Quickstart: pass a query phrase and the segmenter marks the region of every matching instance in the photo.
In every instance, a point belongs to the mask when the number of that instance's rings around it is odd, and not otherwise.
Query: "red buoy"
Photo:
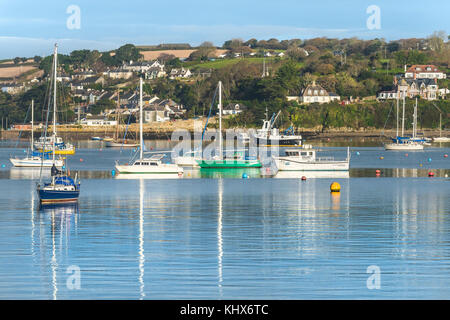
[[[376,174],[380,174],[382,172],[378,169],[374,172],[376,172]]]
[[[444,154],[444,158],[447,158],[448,156],[448,154]]]
[[[301,179],[302,181],[303,179],[303,181],[307,179],[306,176],[302,176]]]
[[[434,177],[434,173],[430,171],[428,174],[429,177]]]

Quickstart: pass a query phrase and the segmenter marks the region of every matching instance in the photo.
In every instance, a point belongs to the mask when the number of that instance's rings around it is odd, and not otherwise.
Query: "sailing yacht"
[[[434,136],[433,141],[438,143],[441,142],[450,142],[450,137],[442,136],[442,113],[441,109],[440,109],[434,104],[433,104],[435,107],[440,113],[440,120],[439,124],[440,132],[439,137],[435,137]]]
[[[223,148],[222,125],[222,83],[220,80],[218,84],[219,98],[219,102],[218,106],[219,110],[219,151],[217,156],[212,159],[204,159],[196,160],[201,169],[225,169],[248,168],[262,168],[261,162],[255,158],[246,158],[244,152],[236,152],[231,156],[223,158]]]
[[[51,181],[48,183],[42,183],[42,174],[38,184],[37,185],[37,191],[39,198],[41,204],[48,204],[72,202],[76,202],[78,199],[80,191],[80,184],[76,176],[74,181],[65,171],[57,169],[56,164],[56,111],[57,105],[56,101],[57,83],[57,46],[55,43],[53,67],[54,68],[53,79],[53,129],[52,152],[52,160],[53,164],[51,170]],[[47,130],[45,130],[44,139],[46,134]],[[48,128],[48,123],[46,123],[46,128]],[[50,109],[50,102],[49,107]]]
[[[16,167],[53,167],[53,162],[50,156],[50,152],[38,152],[34,151],[33,145],[34,137],[34,100],[32,100],[31,107],[31,112],[32,116],[31,123],[31,141],[30,148],[29,152],[25,158],[10,158],[11,163]],[[55,159],[55,167],[63,167],[64,163],[63,159]]]
[[[417,97],[416,102],[414,110],[413,131],[412,136],[408,137],[404,135],[405,108],[405,95],[403,95],[402,121],[402,126],[401,137],[398,133],[399,127],[398,129],[399,109],[399,99],[397,96],[397,133],[395,138],[392,138],[393,142],[385,144],[385,150],[423,150],[425,140],[421,139],[416,136],[417,124]]]
[[[119,174],[183,174],[183,169],[176,164],[164,163],[163,164],[162,159],[166,156],[163,154],[156,154],[151,157],[147,158],[144,157],[143,148],[144,148],[143,135],[143,112],[142,89],[142,84],[143,86],[142,78],[140,78],[140,121],[139,119],[140,130],[139,159],[134,161],[130,164],[120,165],[116,160],[116,165],[115,167]]]
[[[116,118],[116,130],[113,138],[108,137],[103,139],[105,142],[105,146],[108,147],[121,147],[134,148],[139,146],[140,145],[124,138],[123,139],[119,139],[119,124],[120,120],[119,113],[120,102],[119,93],[117,96]]]

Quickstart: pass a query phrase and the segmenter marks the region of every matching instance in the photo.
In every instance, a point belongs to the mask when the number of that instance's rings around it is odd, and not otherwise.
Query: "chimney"
[[[404,67],[404,71],[406,74],[407,69],[407,65],[405,63]]]

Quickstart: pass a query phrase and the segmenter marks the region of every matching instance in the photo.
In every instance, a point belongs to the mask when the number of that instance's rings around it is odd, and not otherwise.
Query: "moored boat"
[[[347,150],[347,158],[344,160],[336,160],[331,157],[317,157],[317,150],[307,147],[306,148],[296,149],[286,149],[285,151],[286,155],[277,157],[273,156],[278,171],[349,171],[350,153],[348,148]]]
[[[143,111],[142,90],[143,82],[141,77],[140,79],[140,118],[139,116],[140,131],[139,158],[131,162],[131,164],[127,164],[121,165],[116,161],[116,165],[115,167],[118,173],[123,174],[139,174],[143,175],[152,174],[183,174],[183,169],[176,164],[166,163],[162,163],[162,159],[166,156],[163,154],[156,154],[149,158],[145,158],[143,151],[144,146],[143,135]]]
[[[80,192],[80,183],[77,179],[73,180],[65,171],[65,166],[63,166],[63,170],[59,170],[56,166],[56,143],[57,139],[56,132],[56,112],[57,104],[56,106],[57,79],[57,46],[55,44],[53,64],[53,70],[54,72],[52,76],[53,84],[53,124],[52,155],[51,181],[48,183],[42,183],[42,175],[37,186],[37,191],[40,203],[45,204],[75,202],[78,200]],[[43,138],[46,139],[47,129],[46,130]],[[48,128],[47,122],[45,127]],[[48,113],[51,110],[47,110]],[[50,102],[49,107],[50,109]]]

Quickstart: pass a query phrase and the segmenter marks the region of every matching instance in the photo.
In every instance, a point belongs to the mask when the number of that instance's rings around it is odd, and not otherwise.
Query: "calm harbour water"
[[[450,153],[449,146],[433,147],[423,152],[391,153],[375,147],[357,147],[352,149],[350,178],[284,179],[257,178],[257,172],[250,173],[251,179],[240,179],[240,173],[235,176],[199,174],[194,172],[188,178],[163,180],[113,178],[110,172],[116,159],[126,160],[131,151],[99,149],[100,144],[87,143],[68,161],[71,170],[82,170],[82,190],[78,206],[39,208],[35,188],[35,172],[12,170],[7,162],[10,154],[24,154],[20,149],[0,148],[0,183],[0,299],[315,299],[450,299],[450,180],[443,175],[450,174],[450,160],[442,155]],[[367,289],[367,268],[373,265],[380,267],[380,289]],[[80,289],[73,290],[67,282],[71,275],[70,265],[80,268]],[[340,182],[342,190],[339,195],[331,195],[328,188],[333,181]],[[331,148],[326,152],[345,157],[346,148]],[[428,169],[440,173],[434,178],[425,177]],[[374,174],[374,169],[382,169],[382,177],[376,178]],[[154,146],[163,149],[169,146]]]

